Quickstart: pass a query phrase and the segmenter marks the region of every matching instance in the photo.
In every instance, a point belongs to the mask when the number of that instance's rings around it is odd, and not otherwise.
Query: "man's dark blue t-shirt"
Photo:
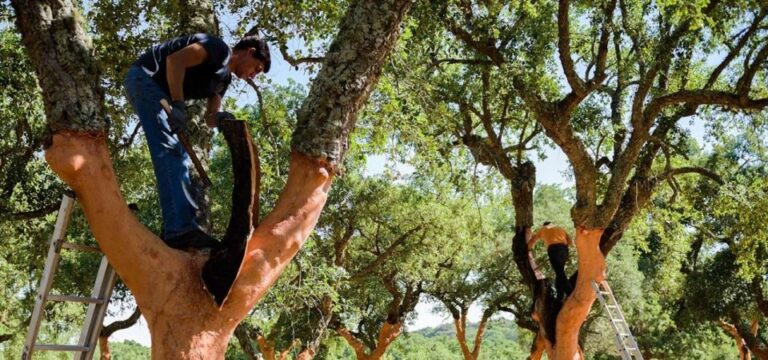
[[[166,74],[166,60],[169,55],[191,44],[198,43],[207,51],[208,57],[200,64],[189,68],[185,71],[183,90],[185,99],[205,99],[217,94],[223,96],[231,81],[231,75],[227,67],[232,50],[219,38],[207,34],[199,33],[193,35],[174,38],[149,48],[134,64],[141,67],[166,93],[170,94]]]

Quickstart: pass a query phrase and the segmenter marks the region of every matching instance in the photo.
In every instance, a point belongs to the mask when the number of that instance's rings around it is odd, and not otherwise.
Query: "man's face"
[[[261,60],[257,59],[252,55],[256,49],[250,48],[240,56],[233,72],[238,78],[243,79],[253,79],[257,75],[263,71],[264,65]]]

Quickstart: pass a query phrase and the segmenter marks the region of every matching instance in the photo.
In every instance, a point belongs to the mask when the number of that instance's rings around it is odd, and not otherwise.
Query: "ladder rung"
[[[34,349],[38,351],[62,351],[81,352],[85,352],[89,351],[89,348],[85,346],[75,345],[67,345],[45,344],[37,344],[39,345],[34,345]]]
[[[66,242],[62,244],[62,247],[66,249],[77,250],[85,252],[90,252],[101,253],[100,249],[96,247],[85,245]]]
[[[78,296],[60,295],[50,295],[46,298],[53,301],[72,302],[91,303],[96,304],[103,304],[106,302],[102,299],[83,297]]]

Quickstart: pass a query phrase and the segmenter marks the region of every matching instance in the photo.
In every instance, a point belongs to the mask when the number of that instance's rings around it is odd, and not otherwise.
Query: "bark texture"
[[[103,134],[109,129],[109,123],[103,105],[104,93],[99,83],[100,72],[92,55],[92,44],[83,27],[78,7],[70,0],[56,0],[34,1],[13,0],[12,4],[16,15],[16,23],[21,33],[24,44],[42,89],[48,126],[53,132],[61,130],[71,130]]]
[[[323,67],[313,82],[308,99],[303,104],[298,113],[297,127],[293,134],[292,145],[293,150],[315,158],[324,159],[334,168],[340,164],[348,148],[347,139],[354,127],[358,112],[365,102],[378,80],[382,69],[382,64],[399,37],[399,28],[404,17],[413,4],[413,0],[361,0],[353,2],[340,27],[340,31],[326,53]]]

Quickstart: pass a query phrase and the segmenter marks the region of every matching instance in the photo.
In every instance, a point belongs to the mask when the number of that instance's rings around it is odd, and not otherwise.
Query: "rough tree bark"
[[[228,301],[220,309],[204,289],[200,278],[201,268],[207,258],[206,254],[180,252],[168,247],[138,221],[128,208],[121,194],[106,143],[107,122],[103,108],[103,92],[99,86],[99,76],[76,4],[67,0],[27,1],[13,0],[16,20],[43,91],[48,124],[54,135],[45,155],[53,171],[76,192],[95,238],[115,269],[132,292],[147,321],[152,337],[152,357],[156,359],[222,359],[229,340],[236,326],[269,288],[303,244],[314,226],[325,202],[334,171],[343,158],[346,140],[354,125],[358,112],[376,83],[384,61],[398,39],[401,21],[412,5],[411,0],[357,1],[352,3],[329,50],[324,63],[298,116],[287,183],[273,211],[251,232],[240,277],[236,279]]]

